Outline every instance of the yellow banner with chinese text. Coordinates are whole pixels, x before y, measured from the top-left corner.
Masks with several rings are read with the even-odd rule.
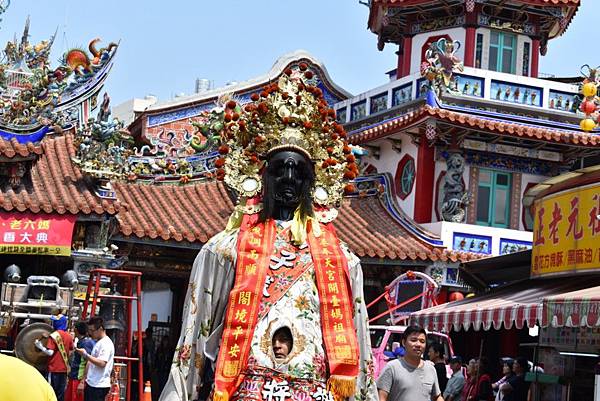
[[[71,256],[71,246],[58,246],[36,245],[12,245],[0,244],[0,254],[29,254],[36,255],[59,256]]]
[[[536,201],[535,206],[531,276],[538,276],[587,271],[600,268],[600,185],[596,185],[577,188],[551,195]]]

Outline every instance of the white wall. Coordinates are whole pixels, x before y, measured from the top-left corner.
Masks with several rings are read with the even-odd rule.
[[[524,44],[529,42],[529,66],[528,71],[531,76],[531,62],[533,50],[532,47],[531,40],[528,36],[522,35],[517,35],[517,48],[516,71],[516,75],[523,75],[523,63],[524,59],[523,58]]]
[[[491,249],[492,255],[500,255],[500,239],[503,238],[515,240],[532,242],[533,234],[531,232],[475,225],[461,223],[442,222],[422,224],[424,228],[440,236],[445,248],[452,249],[454,236],[454,232],[477,235],[483,235],[492,237]]]
[[[488,28],[482,28],[480,27],[476,29],[475,39],[474,60],[476,64],[476,55],[477,39],[478,34],[483,34],[482,56],[481,61],[481,65],[477,68],[485,69],[487,70],[489,66],[489,56],[490,34]],[[477,67],[475,64],[474,68]]]
[[[430,37],[447,34],[454,40],[458,40],[462,45],[456,54],[460,60],[464,60],[465,40],[466,35],[464,27],[456,27],[458,28],[453,28],[430,32],[415,35],[412,40],[411,61],[410,74],[415,73],[420,71],[421,57],[421,50]]]
[[[152,313],[156,313],[158,317],[158,321],[166,322],[171,320],[171,312],[173,295],[168,285],[169,284],[150,281],[147,281],[142,284],[144,285],[142,293],[142,331],[148,326]],[[137,319],[137,309],[134,301],[133,305],[132,322],[132,330],[136,331]]]
[[[371,143],[380,147],[380,157],[377,159],[370,157],[365,157],[364,161],[376,167],[379,173],[389,173],[395,178],[398,162],[403,158],[405,154],[409,154],[415,161],[415,168],[418,169],[418,162],[417,157],[418,149],[409,136],[405,134],[394,135],[394,137],[402,141],[401,152],[394,150],[390,141],[386,140],[381,140]],[[414,203],[416,188],[416,181],[412,191],[407,198],[403,200],[398,197],[395,198],[398,204],[406,214],[412,218],[414,211]]]
[[[151,96],[149,96],[143,99],[136,98],[130,99],[112,108],[112,116],[124,122],[125,127],[132,123],[135,117],[135,113],[139,113],[144,111],[148,107],[156,103],[157,99]]]

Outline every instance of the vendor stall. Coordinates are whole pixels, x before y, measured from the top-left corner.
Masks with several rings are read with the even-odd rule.
[[[547,401],[598,400],[600,395],[600,379],[598,367],[600,354],[600,167],[593,167],[569,173],[563,176],[553,178],[534,187],[526,193],[525,199],[535,210],[533,248],[529,257],[530,270],[529,279],[524,279],[516,273],[521,272],[523,263],[512,260],[526,255],[512,256],[510,261],[501,257],[472,262],[464,269],[466,278],[477,283],[474,287],[485,291],[477,296],[412,313],[410,320],[431,330],[446,332],[455,331],[504,330],[501,339],[509,338],[508,330],[529,328],[536,341],[528,345],[534,347],[533,360],[538,367],[525,378],[531,382],[531,399]],[[596,398],[591,397],[595,390]]]

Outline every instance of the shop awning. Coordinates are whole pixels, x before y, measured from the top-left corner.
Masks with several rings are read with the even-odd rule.
[[[493,289],[487,293],[416,312],[411,315],[411,322],[422,326],[430,330],[447,332],[453,329],[457,331],[461,329],[467,330],[471,327],[476,331],[481,329],[488,330],[492,327],[496,329],[516,327],[520,329],[525,326],[532,327],[542,321],[542,300],[547,297],[556,296],[600,285],[600,278],[586,277],[573,277],[558,279],[530,279]]]
[[[470,286],[479,290],[483,290],[495,286],[504,285],[508,283],[528,279],[530,275],[531,265],[531,250],[525,250],[508,254],[492,257],[483,258],[478,260],[474,260],[461,263],[460,270],[460,276],[462,280]]]
[[[596,286],[552,296],[547,297],[543,300],[542,317],[542,326],[564,327],[600,327],[600,286]]]

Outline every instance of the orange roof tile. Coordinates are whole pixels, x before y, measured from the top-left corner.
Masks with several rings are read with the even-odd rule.
[[[350,141],[355,144],[363,143],[386,136],[419,123],[430,117],[435,117],[436,119],[489,132],[493,132],[503,135],[525,137],[541,140],[578,145],[600,146],[600,135],[591,133],[571,131],[528,125],[482,117],[424,105],[418,109],[366,129],[349,132]]]
[[[93,185],[71,161],[75,151],[71,135],[45,139],[40,146],[42,151],[38,159],[31,163],[31,180],[24,180],[18,188],[13,188],[6,182],[0,186],[0,209],[7,211],[27,211],[35,213],[81,214],[102,213],[116,214],[121,234],[142,239],[161,239],[167,241],[204,243],[215,234],[224,229],[234,205],[223,183],[215,181],[182,185],[164,185],[116,182],[112,184],[118,200],[103,199],[94,194]],[[334,224],[340,236],[358,256],[399,260],[436,260],[465,261],[481,257],[475,254],[449,251],[421,240],[387,211],[381,199],[376,194],[346,199]]]
[[[30,142],[23,144],[18,142],[14,137],[9,140],[4,139],[0,137],[0,156],[8,158],[12,158],[16,156],[27,157],[33,155],[38,155],[42,154],[43,150],[41,145]]]
[[[123,202],[125,207],[117,216],[121,232],[127,236],[133,235],[139,238],[148,237],[152,239],[197,242],[207,242],[210,237],[223,230],[233,209],[234,205],[222,183],[211,182],[198,184],[182,185],[165,185],[114,183],[113,186],[117,194],[117,198]]]
[[[39,146],[41,151],[38,159],[32,162],[31,172],[31,180],[24,179],[18,187],[14,188],[6,181],[0,185],[0,209],[7,211],[15,210],[21,212],[27,211],[35,213],[84,214],[101,214],[105,213],[114,214],[118,211],[119,202],[110,200],[102,199],[95,194],[92,186],[72,163],[70,158],[75,154],[71,135],[53,138],[45,138],[41,145],[26,145],[34,151]]]
[[[205,242],[224,228],[233,209],[234,205],[222,182],[211,181],[187,186],[114,183],[114,187],[123,206],[117,216],[121,233],[125,236],[178,241]],[[346,199],[334,224],[340,236],[358,256],[378,258],[420,260],[439,260],[464,261],[480,257],[474,254],[447,251],[443,248],[430,245],[418,239],[404,228],[389,214],[376,196]]]

